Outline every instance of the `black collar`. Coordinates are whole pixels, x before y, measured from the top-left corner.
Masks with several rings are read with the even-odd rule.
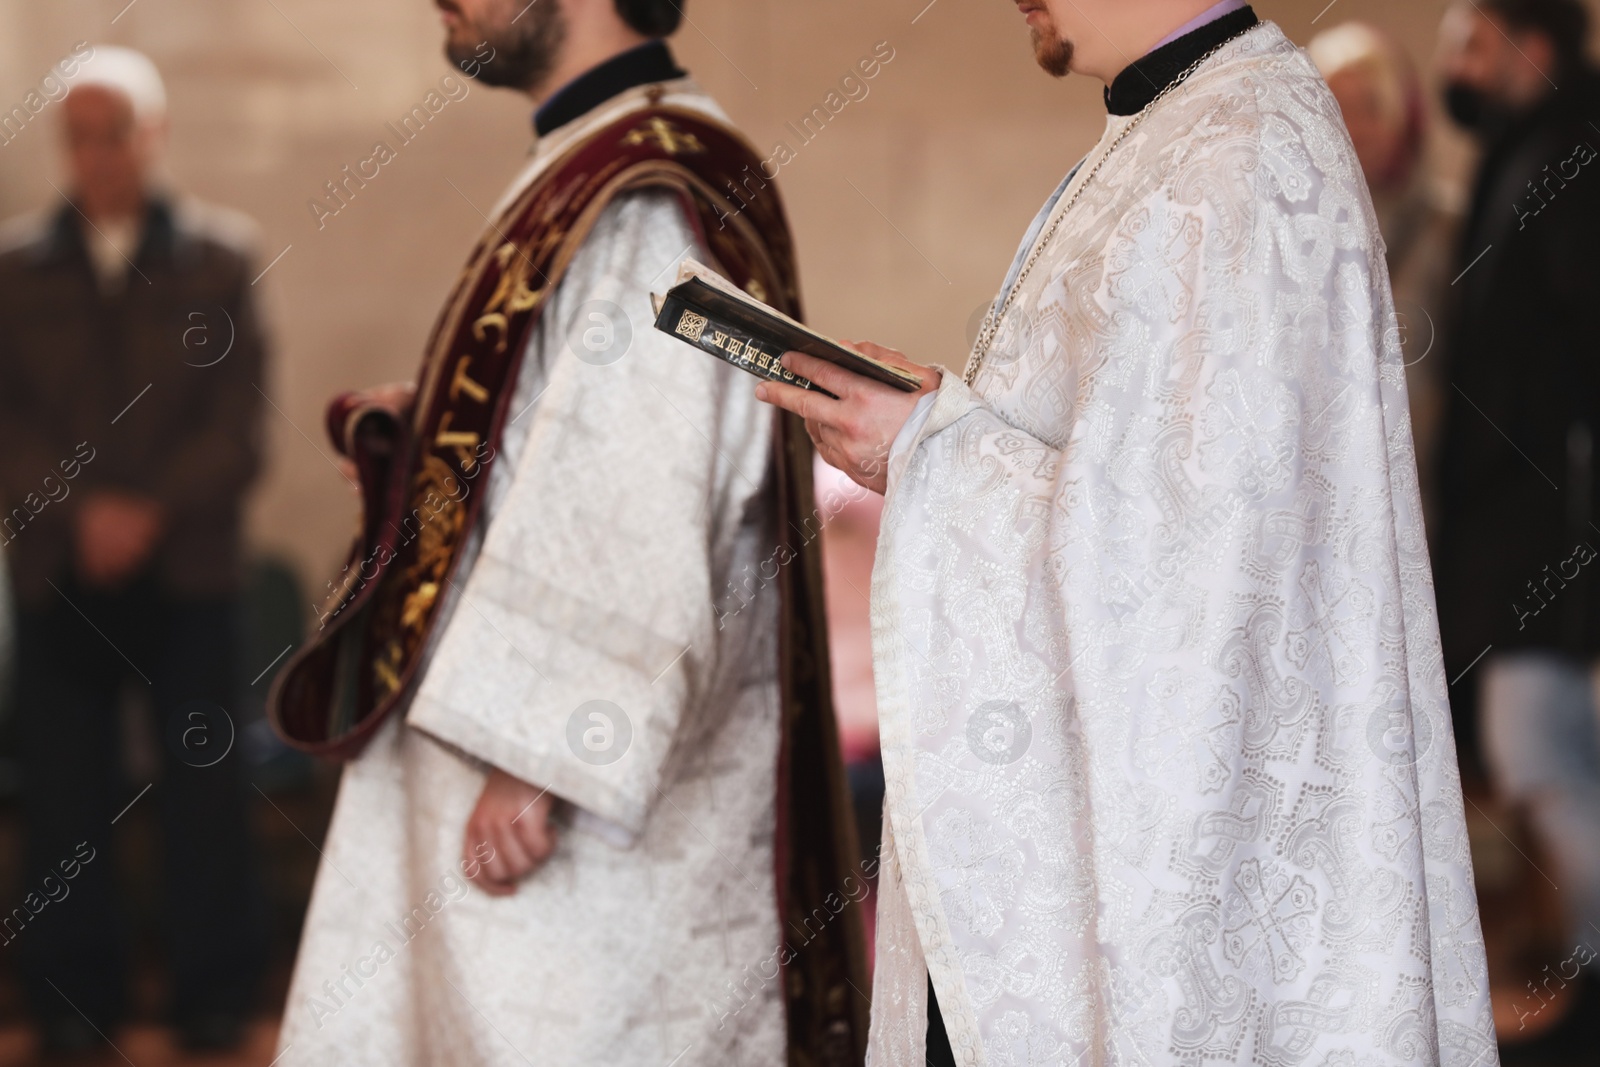
[[[587,113],[599,105],[627,90],[642,85],[682,78],[686,73],[678,67],[664,41],[653,40],[622,53],[592,68],[557,90],[533,115],[535,132],[541,137]]]
[[[1195,63],[1216,48],[1258,24],[1260,20],[1249,6],[1216,19],[1152,51],[1123,70],[1105,90],[1105,100],[1109,114],[1121,116],[1132,115],[1144,109],[1164,90],[1176,82]]]

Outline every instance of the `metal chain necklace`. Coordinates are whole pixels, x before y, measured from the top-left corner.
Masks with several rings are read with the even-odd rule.
[[[972,385],[1005,316],[1009,311],[1029,274],[1048,246],[1062,222],[1118,147],[1165,98],[1185,83],[1191,75],[1220,51],[1254,27],[1249,27],[1213,48],[1183,71],[1130,120],[1112,141],[1076,188],[1066,204],[1054,213],[1048,228],[1039,238],[998,310],[992,308],[985,321],[964,373],[964,384]]]

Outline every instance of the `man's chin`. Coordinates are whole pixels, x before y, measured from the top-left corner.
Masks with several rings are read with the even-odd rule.
[[[1047,73],[1054,77],[1061,78],[1069,74],[1074,53],[1074,47],[1071,41],[1060,38],[1053,29],[1046,31],[1036,28],[1030,31],[1037,64]]]
[[[443,51],[452,64],[460,68],[473,58],[478,45],[483,39],[481,34],[476,35],[476,41],[470,41],[468,38],[473,36],[466,26],[459,24],[448,28]]]
[[[448,36],[444,48],[444,54],[453,66],[468,78],[491,87],[516,87],[511,80],[506,79],[490,58],[487,62],[482,52],[484,41],[481,33],[468,33],[464,36],[453,33]]]

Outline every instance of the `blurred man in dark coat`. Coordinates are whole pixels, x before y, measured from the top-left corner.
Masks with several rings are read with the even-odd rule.
[[[1479,138],[1485,150],[1456,267],[1456,313],[1449,344],[1446,429],[1441,450],[1441,522],[1435,538],[1435,568],[1447,668],[1458,702],[1473,685],[1479,693],[1483,757],[1500,793],[1525,805],[1561,870],[1555,877],[1577,935],[1592,941],[1600,924],[1600,726],[1593,677],[1600,641],[1600,523],[1596,516],[1596,437],[1600,430],[1600,365],[1596,337],[1600,299],[1600,127],[1600,84],[1583,57],[1588,18],[1578,0],[1480,0],[1453,9],[1444,23],[1442,61],[1450,113]]]
[[[74,60],[62,109],[71,187],[57,211],[9,225],[0,249],[0,529],[18,603],[17,710],[28,842],[22,903],[0,914],[0,939],[15,945],[48,1052],[74,1052],[108,1040],[125,1007],[124,942],[110,845],[115,823],[132,803],[157,804],[164,827],[165,927],[174,1016],[189,1046],[225,1046],[237,1041],[260,967],[260,935],[238,754],[226,708],[235,676],[233,630],[242,496],[258,469],[261,342],[252,298],[248,222],[160,192],[151,177],[165,126],[165,95],[155,67],[140,54],[104,46]],[[164,764],[151,798],[123,778],[117,707],[126,687],[143,689],[155,711]]]

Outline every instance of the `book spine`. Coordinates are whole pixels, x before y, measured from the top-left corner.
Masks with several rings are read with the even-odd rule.
[[[757,377],[831,395],[809,380],[781,367],[782,350],[716,317],[703,308],[677,299],[669,298],[663,306],[657,324],[660,329]]]

